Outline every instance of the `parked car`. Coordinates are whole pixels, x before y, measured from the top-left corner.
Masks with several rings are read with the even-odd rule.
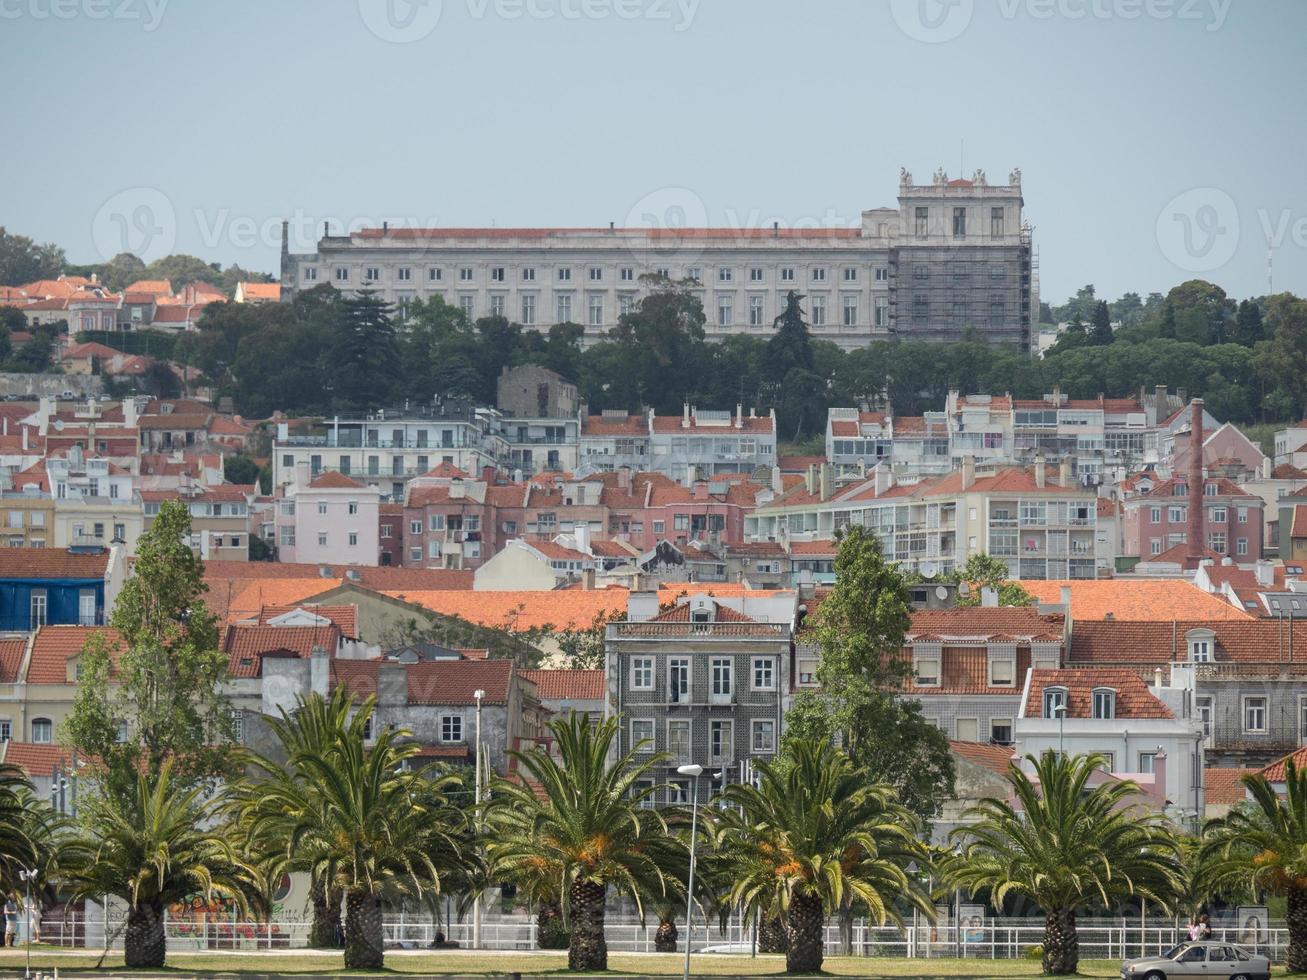
[[[1121,975],[1124,980],[1181,980],[1200,977],[1219,978],[1223,980],[1269,980],[1271,968],[1269,958],[1232,944],[1212,941],[1182,942],[1160,956],[1127,960],[1122,964]]]

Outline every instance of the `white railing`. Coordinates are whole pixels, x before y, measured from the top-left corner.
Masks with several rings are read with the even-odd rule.
[[[853,922],[849,951],[852,955],[870,957],[1018,959],[1033,955],[1031,951],[1043,942],[1043,919],[987,919],[983,923],[962,926],[961,934],[951,925],[931,925],[921,918],[903,928],[870,925],[860,919]],[[168,952],[196,952],[214,950],[251,951],[308,947],[310,923],[303,921],[249,922],[202,916],[195,920],[166,919]],[[1077,924],[1081,958],[1113,960],[1159,954],[1187,938],[1185,926],[1167,922],[1154,925],[1134,919],[1083,919]],[[429,914],[387,913],[383,918],[386,947],[418,949],[431,947],[438,935],[466,949],[474,944],[471,921],[436,922]],[[56,946],[98,949],[105,945],[105,920],[95,914],[43,917],[41,942]],[[481,930],[481,947],[490,950],[511,951],[536,949],[536,922],[534,916],[520,914],[486,917]],[[644,925],[628,913],[609,912],[604,932],[611,951],[653,953],[658,920],[651,914]],[[732,952],[748,952],[754,943],[753,931],[734,915],[721,930],[715,916],[708,925],[696,915],[693,949],[730,946]],[[1215,925],[1213,939],[1238,945],[1279,961],[1288,943],[1287,930],[1282,922],[1274,922],[1254,938],[1233,926]],[[845,951],[842,929],[833,917],[824,928],[825,952],[835,956]],[[124,930],[121,914],[113,913],[107,922],[111,949],[122,947]],[[679,948],[683,950],[686,933],[683,917],[678,917]]]

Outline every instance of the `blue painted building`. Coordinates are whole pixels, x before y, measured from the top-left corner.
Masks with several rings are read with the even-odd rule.
[[[106,582],[109,577],[111,552],[100,546],[78,547],[64,549],[28,548],[0,549],[0,632],[33,630],[43,625],[96,625],[104,623],[106,616]]]

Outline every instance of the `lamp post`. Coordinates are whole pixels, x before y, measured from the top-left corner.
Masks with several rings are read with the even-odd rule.
[[[32,935],[32,906],[31,895],[32,883],[38,872],[34,869],[20,869],[20,878],[25,882],[25,901],[24,910],[26,922],[25,942],[26,952],[26,963],[24,977],[31,978],[30,959]]]
[[[481,818],[480,807],[482,799],[482,733],[481,729],[482,709],[482,702],[486,692],[482,689],[476,689],[473,694],[476,703],[475,726],[475,753],[474,814],[475,824],[479,838],[481,829]],[[473,949],[480,949],[482,937],[482,896],[479,889],[474,898],[473,917]]]
[[[1059,721],[1059,760],[1064,756],[1064,723],[1068,708],[1065,703],[1059,703],[1053,707],[1052,711]]]
[[[687,893],[686,944],[683,974],[683,980],[688,980],[690,973],[690,962],[693,930],[692,923],[693,893],[696,863],[697,814],[697,798],[698,778],[703,774],[703,767],[697,764],[678,766],[677,773],[692,778],[692,821],[689,871]]]

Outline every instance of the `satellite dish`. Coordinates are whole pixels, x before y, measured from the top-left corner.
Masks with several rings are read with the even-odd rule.
[[[941,585],[936,587],[935,593],[938,599],[943,600],[947,600],[949,593],[949,591],[946,586]]]
[[[56,431],[62,431],[64,427],[64,422],[60,419],[54,419],[53,425]]]
[[[928,561],[921,563],[920,571],[924,578],[933,578],[938,572],[938,567],[935,562]]]

